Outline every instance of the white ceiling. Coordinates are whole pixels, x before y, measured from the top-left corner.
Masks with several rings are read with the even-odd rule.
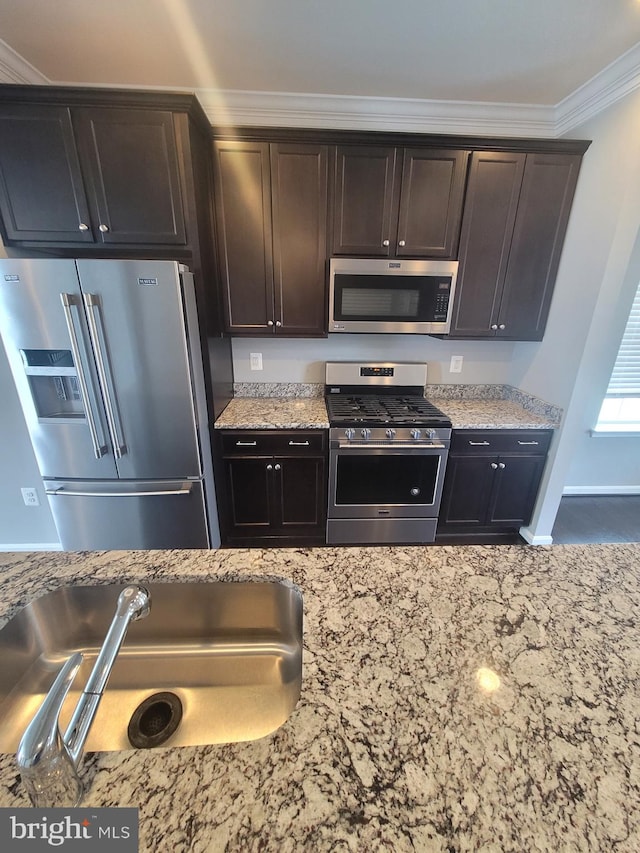
[[[358,101],[401,99],[414,105],[429,102],[436,112],[457,103],[459,113],[490,104],[518,112],[514,105],[526,106],[546,116],[616,67],[626,84],[640,57],[640,0],[449,0],[106,0],[0,0],[0,35],[6,46],[0,54],[0,81],[195,89],[215,110],[216,93],[222,91],[228,99],[277,93],[290,95],[286,103],[301,111],[301,96],[311,96],[309,110],[325,108],[330,98],[333,110],[346,95],[352,113]]]

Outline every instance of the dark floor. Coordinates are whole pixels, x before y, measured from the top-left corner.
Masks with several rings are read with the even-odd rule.
[[[640,542],[640,495],[616,495],[614,496],[566,496],[562,498],[552,533],[553,544],[562,544],[633,542]]]

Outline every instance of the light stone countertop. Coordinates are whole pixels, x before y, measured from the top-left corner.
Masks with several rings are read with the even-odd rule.
[[[35,596],[64,584],[175,580],[285,578],[297,584],[304,594],[305,642],[302,695],[289,720],[272,735],[251,743],[88,755],[83,772],[92,783],[85,801],[88,806],[137,806],[140,810],[140,852],[226,851],[281,853],[484,851],[638,852],[640,841],[640,545],[573,546],[454,546],[137,552],[0,554],[0,624]],[[12,756],[0,756],[0,806],[26,805]]]
[[[215,423],[215,429],[328,429],[329,425],[325,403],[323,397],[237,397],[233,398]]]
[[[323,398],[276,397],[237,397],[232,400],[215,423],[215,429],[326,429],[330,426]],[[453,429],[498,429],[502,428],[517,429],[553,429],[559,424],[546,415],[533,413],[516,402],[502,399],[454,399],[430,397],[431,402],[452,419]]]

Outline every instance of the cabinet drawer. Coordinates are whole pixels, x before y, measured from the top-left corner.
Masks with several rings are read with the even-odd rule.
[[[553,430],[454,430],[451,443],[451,453],[481,454],[512,453],[524,454],[528,453],[537,454],[547,454]]]
[[[297,430],[287,431],[256,430],[252,431],[224,431],[222,435],[222,446],[224,455],[235,454],[268,454],[323,453],[326,446],[326,431],[322,430],[314,431]]]

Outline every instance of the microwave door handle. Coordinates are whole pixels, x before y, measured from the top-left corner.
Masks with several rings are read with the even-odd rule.
[[[103,393],[109,430],[114,450],[114,455],[117,459],[121,458],[126,449],[118,412],[115,388],[111,374],[105,344],[106,340],[99,310],[99,301],[94,294],[88,293],[83,295],[90,335],[95,354],[99,380]]]
[[[87,422],[93,447],[95,458],[100,460],[105,452],[105,446],[99,435],[98,430],[99,419],[93,409],[92,403],[93,397],[89,392],[90,372],[86,371],[74,322],[71,308],[74,303],[74,298],[72,294],[62,292],[60,295],[65,319],[70,340],[72,355],[76,369],[78,381],[84,407]]]

